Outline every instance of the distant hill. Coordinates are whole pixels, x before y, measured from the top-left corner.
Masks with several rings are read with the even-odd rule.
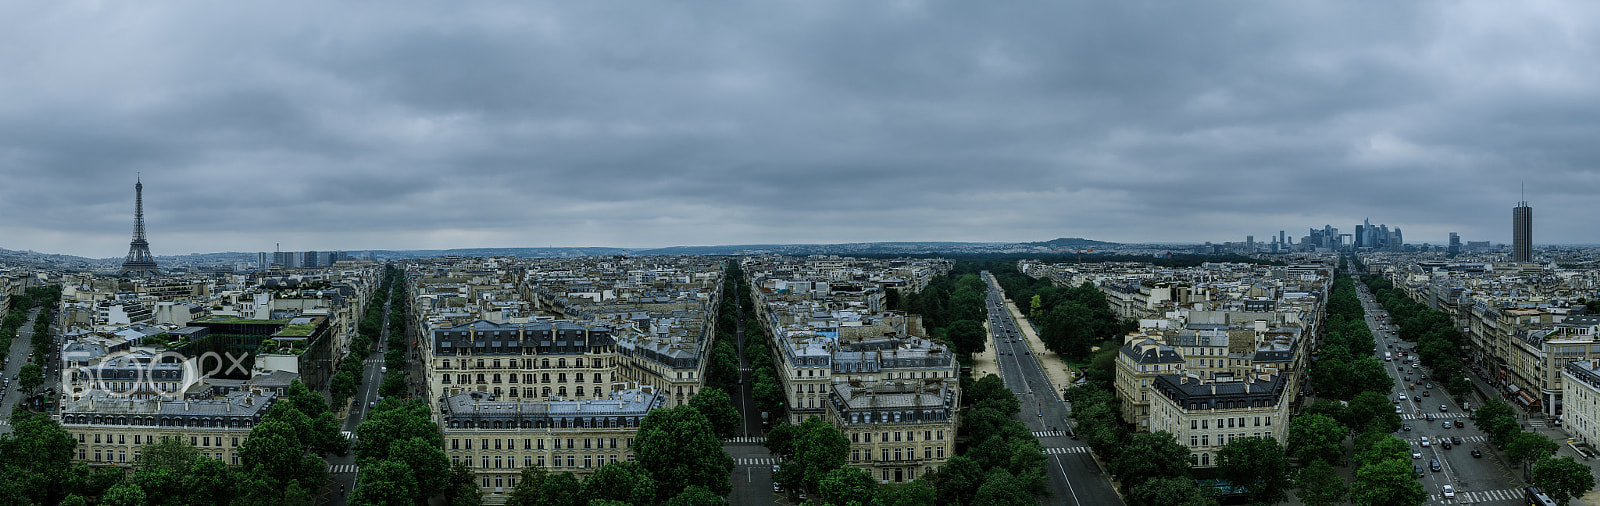
[[[349,250],[354,253],[365,251],[371,254],[373,259],[378,261],[412,258],[428,258],[450,256],[483,257],[505,256],[530,258],[553,257],[577,257],[628,254],[630,250],[622,248],[594,247],[546,247],[544,248],[469,248],[438,250]]]
[[[1091,249],[1118,246],[1122,244],[1079,238],[1058,238],[1051,241],[1024,243],[1031,246],[1040,246],[1053,249]]]
[[[1060,238],[1049,241],[1014,243],[928,241],[870,242],[827,244],[761,244],[694,246],[678,246],[658,248],[570,247],[515,248],[473,248],[418,250],[344,250],[358,257],[369,255],[374,260],[380,261],[451,256],[485,257],[502,256],[532,258],[619,255],[643,256],[660,255],[739,255],[754,254],[813,255],[896,255],[919,256],[925,255],[1048,254],[1061,250],[1084,249],[1107,250],[1116,248],[1122,244],[1079,238]],[[115,270],[124,260],[120,257],[92,259],[75,256],[0,249],[0,263],[8,263],[72,269]],[[159,265],[175,267],[237,264],[241,262],[255,262],[256,252],[216,252],[157,256],[155,260]]]

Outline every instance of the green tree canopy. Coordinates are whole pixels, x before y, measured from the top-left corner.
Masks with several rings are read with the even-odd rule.
[[[1274,504],[1286,501],[1292,484],[1287,456],[1283,447],[1277,440],[1270,437],[1253,436],[1232,440],[1218,452],[1218,464],[1224,478],[1234,484],[1245,488],[1251,502],[1258,504]]]
[[[1343,503],[1350,488],[1327,461],[1319,459],[1311,461],[1300,470],[1297,477],[1296,484],[1299,490],[1298,496],[1301,501],[1308,506],[1336,506]]]
[[[1027,491],[1025,486],[1009,472],[1002,468],[996,468],[989,471],[984,482],[980,485],[971,504],[975,506],[1005,506],[1034,505],[1038,504],[1037,499]]]
[[[717,437],[724,439],[732,438],[737,435],[742,424],[742,417],[732,404],[732,400],[728,393],[720,388],[712,387],[704,387],[695,396],[690,399],[689,404],[705,416],[712,425],[713,431]]]
[[[635,445],[636,458],[644,468],[650,471],[658,486],[657,497],[663,499],[674,497],[689,486],[700,485],[722,497],[731,492],[732,486],[729,476],[735,466],[732,458],[723,451],[721,442],[712,431],[710,422],[695,407],[684,405],[671,408],[652,410],[638,428]]]
[[[851,466],[842,466],[832,470],[819,481],[817,491],[821,499],[827,503],[836,505],[855,504],[865,505],[870,504],[876,494],[877,482],[867,470]]]
[[[727,501],[710,490],[704,487],[697,485],[691,485],[667,501],[665,506],[727,506]]]
[[[1357,506],[1417,506],[1425,503],[1428,499],[1429,495],[1420,482],[1414,479],[1412,465],[1409,460],[1391,459],[1361,466],[1357,469],[1354,483],[1350,487],[1351,495],[1350,499]]]
[[[1218,502],[1205,495],[1198,487],[1194,480],[1182,477],[1157,477],[1150,479],[1131,489],[1128,494],[1132,504],[1143,506],[1215,506]]]
[[[1288,437],[1288,453],[1299,459],[1302,465],[1313,460],[1322,460],[1331,464],[1339,463],[1344,452],[1343,441],[1349,431],[1332,418],[1321,414],[1304,414],[1290,419]]]
[[[1571,457],[1556,458],[1547,456],[1538,460],[1532,467],[1533,482],[1545,490],[1546,494],[1563,506],[1572,499],[1590,491],[1596,484],[1590,468],[1587,464],[1577,462]]]
[[[1505,452],[1509,460],[1518,465],[1535,462],[1543,458],[1551,456],[1560,448],[1559,444],[1544,435],[1528,431],[1522,431],[1513,436],[1506,445]]]
[[[878,506],[922,506],[938,503],[938,494],[936,489],[924,479],[920,479],[905,483],[890,483],[879,486],[877,500]]]
[[[632,504],[650,504],[654,502],[657,484],[647,471],[641,467],[637,461],[619,461],[605,464],[582,482],[583,496],[591,501],[598,499],[620,501]]]
[[[1134,434],[1110,466],[1113,471],[1124,484],[1136,486],[1145,480],[1156,477],[1189,477],[1189,449],[1177,442],[1171,433],[1164,431]]]

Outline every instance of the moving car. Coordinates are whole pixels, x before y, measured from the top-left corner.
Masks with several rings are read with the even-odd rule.
[[[1430,439],[1426,436],[1421,437],[1419,442],[1421,447],[1430,447]]]
[[[1412,427],[1408,424],[1403,424],[1402,429],[1404,431],[1411,431]]]
[[[1463,423],[1460,419],[1454,421],[1454,424],[1456,428],[1464,428],[1464,421]]]
[[[1482,458],[1482,452],[1479,450],[1475,449],[1473,450],[1472,450],[1471,454],[1473,458]]]
[[[1462,439],[1458,436],[1452,436],[1451,439],[1452,443],[1457,444],[1457,445],[1462,444]]]
[[[1415,459],[1421,459],[1422,455],[1420,451],[1418,450],[1413,450],[1412,454],[1412,458]]]
[[[1442,404],[1439,407],[1439,411],[1442,412],[1448,412],[1448,408],[1446,405]]]
[[[1451,498],[1455,498],[1455,493],[1451,485],[1445,484],[1447,485],[1443,485],[1442,492],[1443,490],[1443,497],[1448,499]]]
[[[1430,467],[1431,471],[1436,472],[1441,472],[1442,468],[1438,460],[1433,458],[1430,463]]]

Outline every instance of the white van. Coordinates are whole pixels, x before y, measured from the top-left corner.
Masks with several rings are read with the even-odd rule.
[[[1384,356],[1384,360],[1387,361],[1392,361],[1392,352],[1385,352]]]

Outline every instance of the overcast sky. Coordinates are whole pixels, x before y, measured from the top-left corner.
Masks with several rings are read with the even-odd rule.
[[[89,2],[53,0],[0,2],[0,247],[100,257],[125,255],[132,228],[134,180],[142,172],[150,246],[156,255],[225,251],[408,249],[471,247],[619,246],[886,241],[1032,241],[1073,236],[1120,242],[1240,241],[1331,224],[1348,233],[1364,218],[1404,229],[1406,241],[1442,243],[1451,230],[1470,240],[1510,241],[1511,211],[1525,182],[1537,243],[1600,243],[1595,204],[1600,195],[1600,3],[1582,1],[946,2],[885,1],[627,2]]]

